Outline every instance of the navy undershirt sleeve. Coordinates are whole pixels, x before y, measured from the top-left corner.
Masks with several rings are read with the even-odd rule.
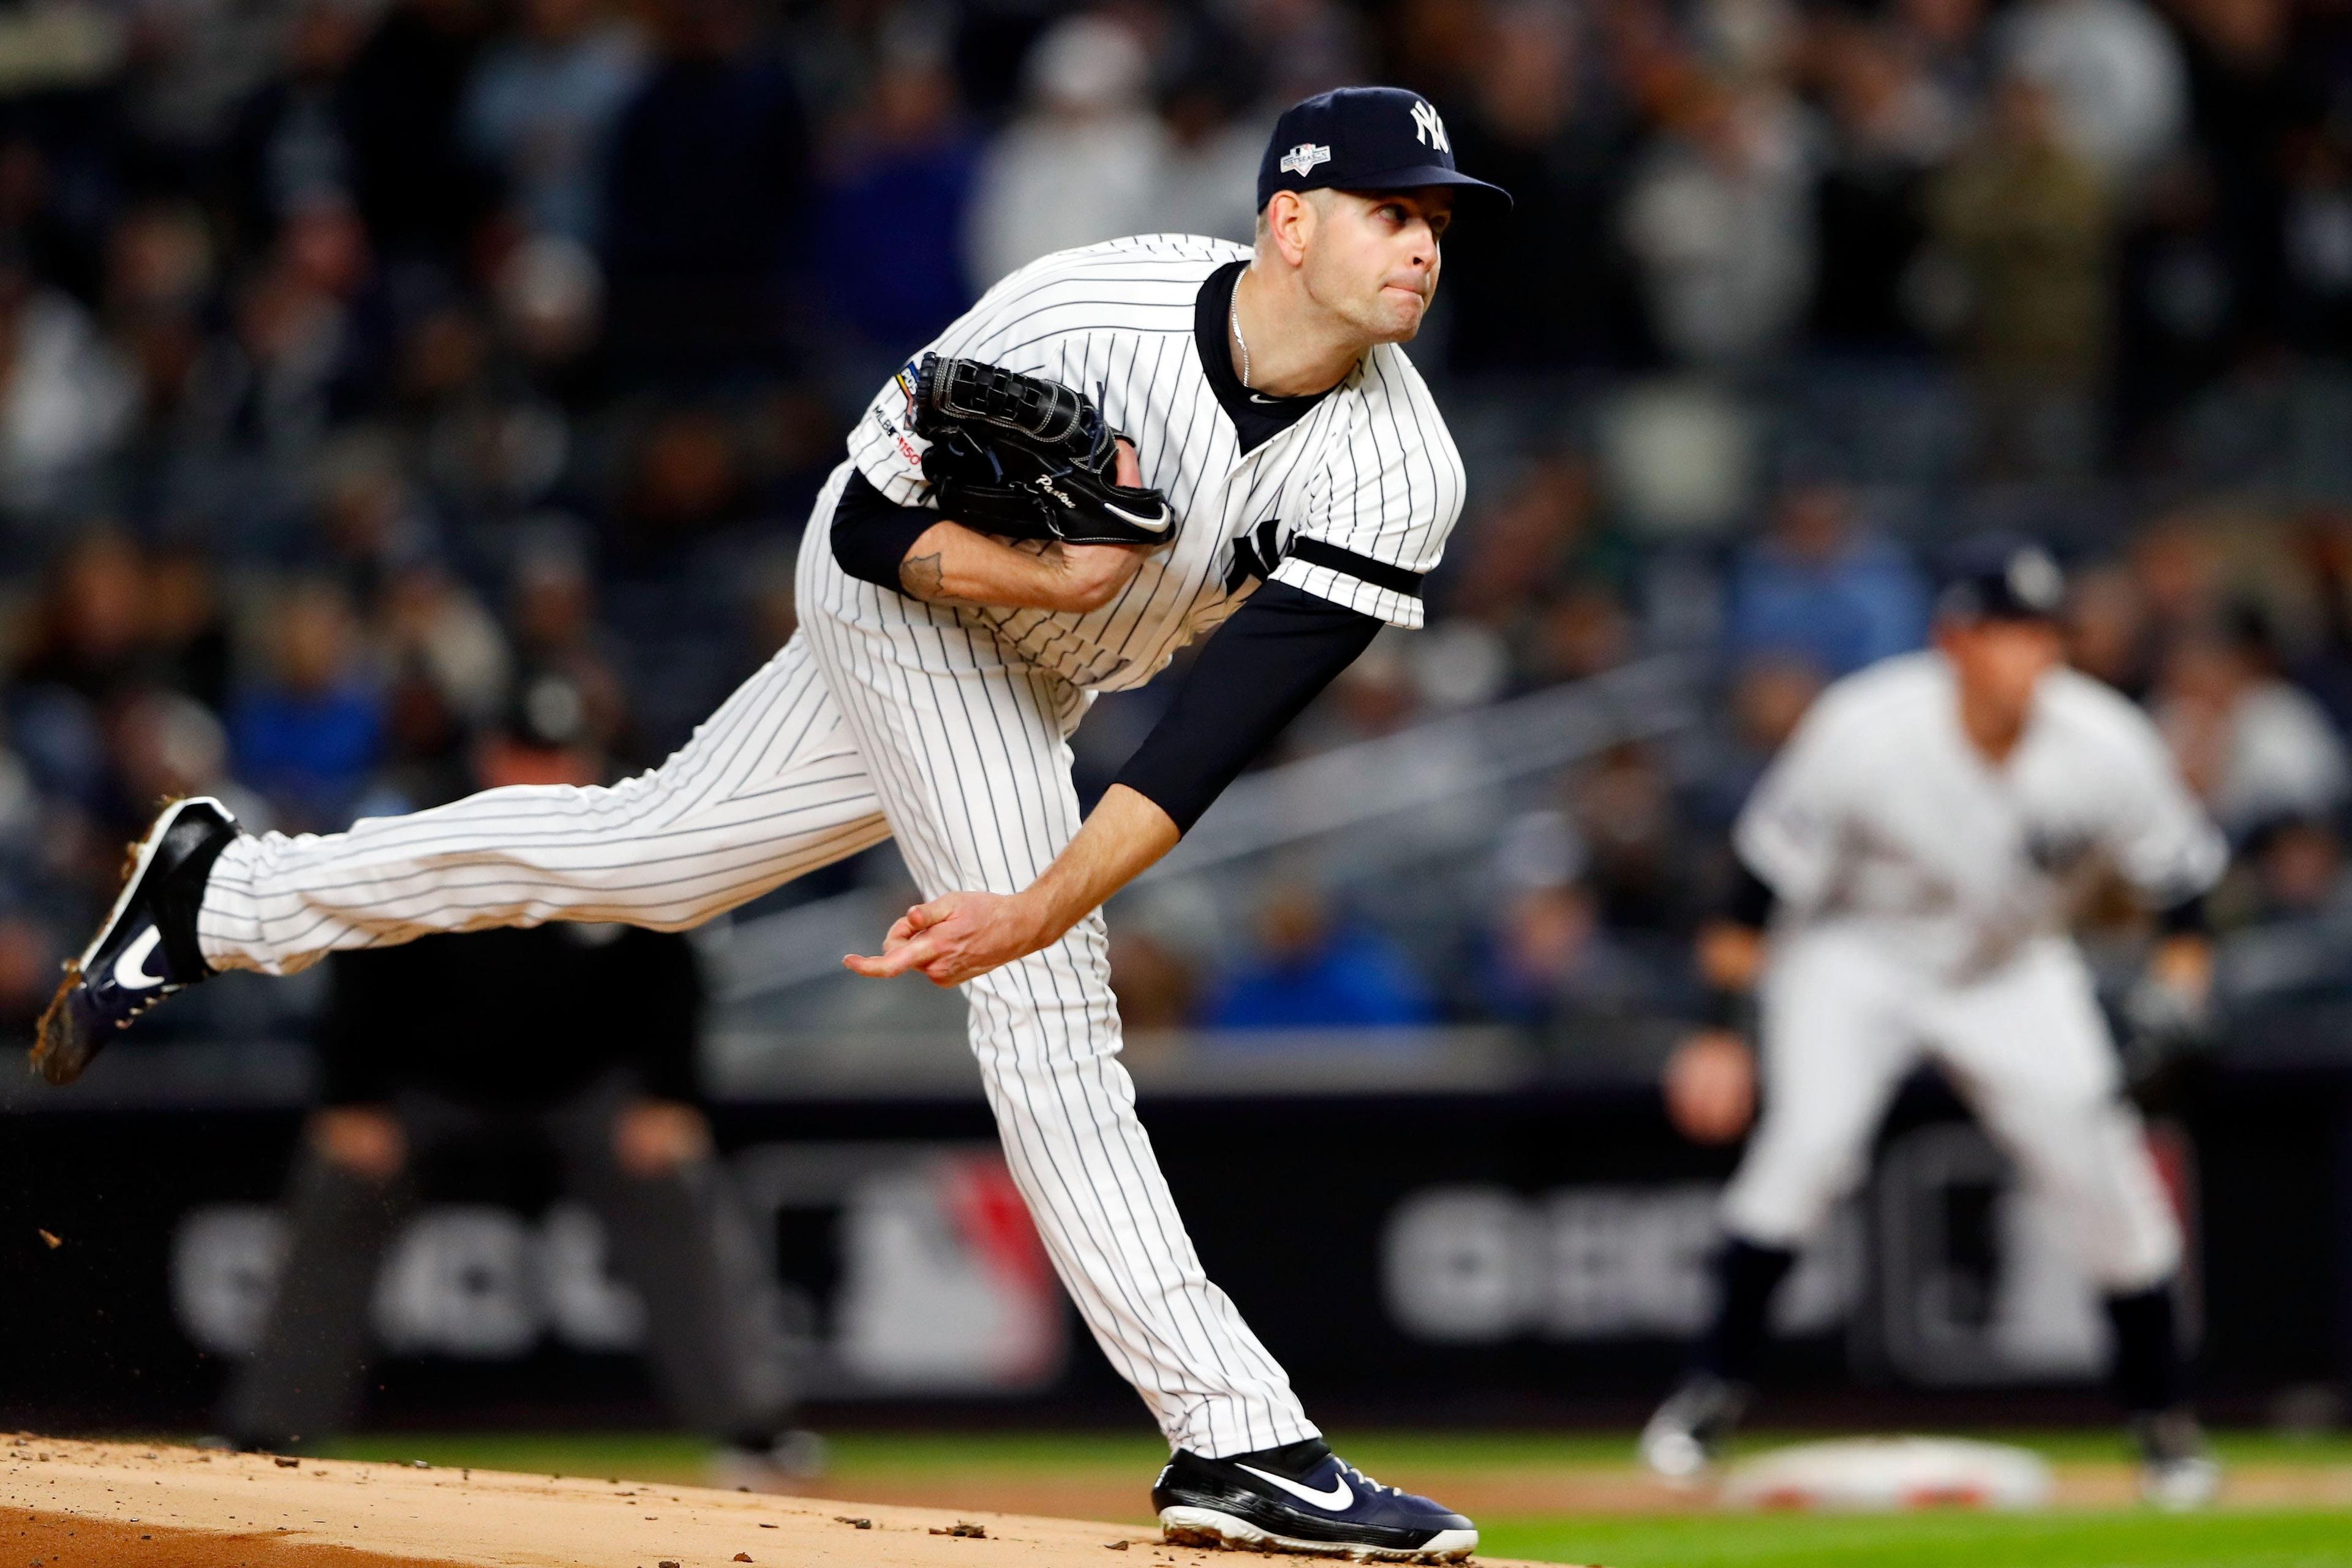
[[[1181,831],[1188,831],[1221,792],[1328,683],[1370,645],[1383,623],[1286,584],[1267,583],[1210,637],[1176,694],[1173,703],[1116,779],[1160,805]]]
[[[918,539],[942,518],[937,510],[899,506],[888,500],[861,472],[853,468],[834,515],[830,542],[837,563],[850,575],[897,592],[900,587],[899,567]]]
[[[1743,862],[1734,858],[1734,882],[1727,892],[1718,911],[1718,918],[1752,930],[1761,930],[1768,926],[1778,901],[1776,892]]]
[[[2158,922],[2159,931],[2165,937],[2210,936],[2211,929],[2208,895],[2202,891],[2158,910]]]

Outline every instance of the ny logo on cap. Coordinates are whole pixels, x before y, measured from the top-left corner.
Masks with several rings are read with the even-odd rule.
[[[1279,162],[1279,169],[1306,178],[1318,164],[1331,161],[1330,147],[1302,142],[1288,152]]]
[[[1426,101],[1416,100],[1411,110],[1415,125],[1417,139],[1440,153],[1451,154],[1452,151],[1446,132],[1435,109]]]

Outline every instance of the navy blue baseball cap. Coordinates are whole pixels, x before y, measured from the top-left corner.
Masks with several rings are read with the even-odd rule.
[[[1938,616],[1960,622],[2012,621],[2045,622],[2056,619],[2063,608],[2067,588],[2063,573],[2052,554],[2039,543],[2019,539],[1997,537],[1965,544],[1948,559],[1947,578],[1936,602]]]
[[[1260,164],[1256,205],[1262,212],[1276,191],[1328,188],[1360,191],[1391,191],[1437,185],[1459,187],[1464,196],[1497,199],[1507,209],[1512,199],[1502,188],[1458,172],[1447,132],[1435,109],[1417,93],[1391,87],[1341,88],[1306,99],[1282,113]]]

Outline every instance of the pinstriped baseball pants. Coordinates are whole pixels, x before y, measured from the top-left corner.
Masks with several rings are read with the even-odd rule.
[[[409,816],[363,820],[341,835],[241,837],[223,851],[207,886],[198,926],[204,953],[215,966],[290,973],[335,951],[395,943],[430,933],[573,920],[688,928],[810,869],[893,837],[925,898],[961,889],[1016,892],[1044,869],[1080,825],[1066,738],[1085,710],[1085,695],[1068,682],[1011,660],[982,628],[845,576],[831,559],[822,500],[799,564],[803,629],[657,770],[606,788],[526,786],[495,790]],[[1132,1105],[1099,910],[1048,949],[966,984],[971,1037],[1011,1167],[1058,1272],[1110,1362],[1135,1385],[1172,1446],[1218,1458],[1316,1436],[1280,1367],[1203,1271]]]

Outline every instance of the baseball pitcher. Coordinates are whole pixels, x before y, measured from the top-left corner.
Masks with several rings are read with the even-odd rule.
[[[511,787],[327,837],[246,836],[208,799],[173,805],[137,847],[131,878],[42,1022],[35,1064],[60,1082],[155,999],[226,968],[288,974],[332,952],[551,919],[688,928],[814,868],[893,837],[924,896],[852,970],[875,977],[914,972],[966,992],[971,1036],[1012,1168],[1059,1273],[1108,1358],[1135,1385],[1175,1450],[1152,1495],[1172,1539],[1409,1560],[1461,1559],[1477,1542],[1468,1519],[1372,1481],[1329,1453],[1276,1361],[1203,1271],[1133,1110],[1098,906],[1167,851],[1249,760],[1387,625],[1420,625],[1420,589],[1463,505],[1464,472],[1441,416],[1404,353],[1433,300],[1454,205],[1508,198],[1458,172],[1442,119],[1405,90],[1354,88],[1311,98],[1284,113],[1261,163],[1255,248],[1181,235],[1136,237],[1048,257],[1004,279],[879,392],[814,510],[798,563],[799,634],[658,769],[608,788]],[[1199,637],[1209,639],[1166,717],[1093,813],[1080,821],[1066,740],[1097,692],[1143,684]]]

